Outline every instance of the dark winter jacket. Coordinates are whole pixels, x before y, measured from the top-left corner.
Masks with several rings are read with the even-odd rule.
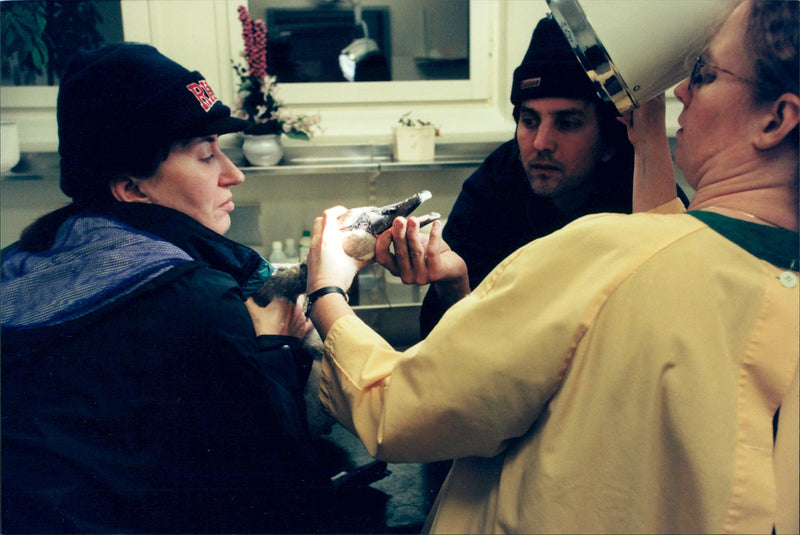
[[[64,222],[46,250],[30,253],[13,244],[2,252],[2,524],[3,532],[227,532],[314,531],[323,520],[330,480],[317,463],[307,430],[302,390],[311,362],[295,337],[257,336],[243,300],[271,274],[271,266],[252,250],[224,238],[177,211],[153,205],[118,203],[93,213],[83,213]]]

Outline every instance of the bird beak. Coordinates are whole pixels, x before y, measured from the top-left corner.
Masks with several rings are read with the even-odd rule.
[[[338,218],[339,229],[343,231],[360,229],[376,236],[390,228],[395,218],[399,216],[408,217],[419,205],[432,197],[428,190],[424,190],[402,201],[381,207],[363,207],[350,209]],[[439,214],[432,213],[422,217],[434,216]],[[434,221],[435,217],[429,219],[428,223]]]

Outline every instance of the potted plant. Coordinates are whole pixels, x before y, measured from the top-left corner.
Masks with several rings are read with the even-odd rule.
[[[80,49],[93,49],[103,44],[105,40],[99,29],[103,19],[92,1],[32,1],[28,2],[4,2],[0,17],[0,29],[2,56],[2,70],[4,83],[16,85],[57,85],[70,57]]]
[[[392,150],[393,158],[398,161],[430,161],[434,159],[435,149],[435,137],[439,136],[440,128],[428,121],[412,117],[412,112],[407,112],[398,119],[398,124],[394,125],[392,139]]]

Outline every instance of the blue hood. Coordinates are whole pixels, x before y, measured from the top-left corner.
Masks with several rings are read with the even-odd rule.
[[[82,317],[131,292],[176,266],[194,259],[183,250],[155,236],[109,218],[98,217],[71,217],[59,228],[52,248],[39,252],[21,251],[15,244],[2,251],[0,310],[3,328],[31,328],[49,326]]]

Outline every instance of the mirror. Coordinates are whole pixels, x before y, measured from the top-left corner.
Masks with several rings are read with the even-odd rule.
[[[250,17],[264,19],[268,30],[268,70],[282,83],[318,83],[357,81],[467,80],[470,76],[469,25],[470,11],[469,0],[321,0],[301,2],[294,0],[249,0]],[[356,63],[356,75],[348,77],[340,64],[340,52],[349,46]]]
[[[383,7],[388,9],[389,22],[388,26],[389,58],[392,74],[392,81],[338,82],[299,82],[281,83],[285,102],[292,106],[307,106],[311,109],[334,106],[354,106],[360,109],[369,104],[395,105],[399,103],[433,104],[444,103],[484,103],[490,97],[489,77],[485,75],[491,68],[492,24],[502,9],[502,3],[480,0],[355,0],[362,11]],[[252,17],[267,19],[267,9],[303,8],[313,10],[340,10],[349,13],[355,23],[355,8],[352,0],[249,0],[248,6]],[[232,49],[235,57],[242,49],[241,28],[238,20],[231,18]],[[450,58],[461,63],[460,69],[464,78],[457,78],[452,74],[442,74],[447,69]],[[431,74],[425,59],[433,59],[429,64],[443,66],[436,74]],[[446,48],[439,38],[463,44],[457,47]],[[412,35],[411,39],[404,42],[399,37],[404,34]],[[337,46],[332,49],[332,55],[338,55],[341,51]],[[458,32],[459,38],[451,37],[450,30]],[[368,26],[368,31],[371,37],[374,30]],[[463,45],[467,49],[460,58]],[[425,34],[429,35],[426,48]],[[428,32],[422,32],[423,27],[428,28]],[[366,22],[370,17],[362,17]]]

